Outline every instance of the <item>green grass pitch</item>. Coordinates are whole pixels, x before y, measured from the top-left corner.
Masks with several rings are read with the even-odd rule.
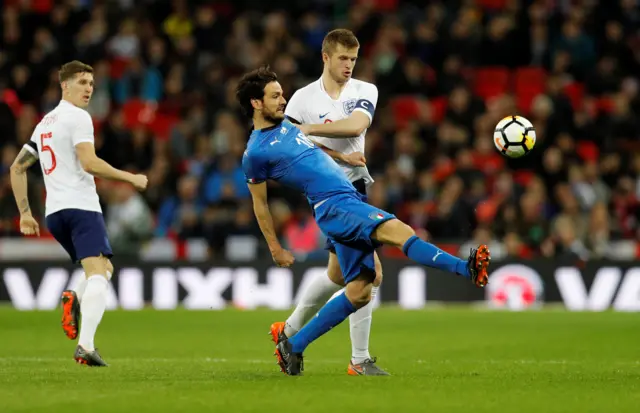
[[[95,342],[111,367],[93,370],[73,363],[74,342],[67,340],[59,326],[59,312],[20,312],[0,307],[0,412],[111,412],[323,412],[518,412],[607,413],[640,412],[640,318],[637,314],[549,311],[518,313],[494,312],[459,308],[407,312],[392,308],[381,308],[375,311],[371,347],[381,366],[391,371],[393,377],[350,377],[345,374],[351,350],[346,322],[311,345],[306,354],[304,377],[288,377],[279,372],[267,333],[271,322],[284,319],[287,313],[263,310],[206,312],[176,311],[106,312]]]

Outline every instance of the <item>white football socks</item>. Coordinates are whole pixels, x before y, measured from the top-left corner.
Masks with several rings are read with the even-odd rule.
[[[326,303],[336,292],[344,287],[334,283],[328,276],[327,271],[314,278],[303,293],[294,311],[286,321],[284,332],[289,338],[299,331]]]
[[[73,289],[74,293],[75,292],[79,302],[81,302],[87,285],[88,280],[85,274],[78,283]],[[111,280],[112,276],[111,272],[107,272],[107,280]]]
[[[85,350],[90,351],[95,350],[94,343],[94,339],[96,331],[106,308],[106,303],[108,284],[107,279],[101,275],[93,275],[87,279],[86,286],[81,303],[81,326],[79,338],[79,343]]]
[[[374,286],[371,293],[371,301],[366,305],[350,315],[349,317],[350,325],[350,334],[352,346],[352,364],[358,364],[363,362],[367,359],[371,358],[369,351],[369,340],[372,321],[372,315],[374,304],[373,302],[379,288]]]
[[[74,293],[75,292],[79,302],[81,302],[85,292],[88,280],[87,280],[86,276],[83,276],[81,280],[78,283],[73,289]]]

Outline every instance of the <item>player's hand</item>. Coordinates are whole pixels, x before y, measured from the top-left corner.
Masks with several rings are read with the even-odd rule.
[[[364,167],[366,164],[366,160],[365,155],[361,152],[354,152],[349,154],[345,154],[343,157],[343,161],[348,164],[354,166]]]
[[[295,259],[292,253],[287,250],[281,248],[281,249],[272,252],[272,256],[274,261],[278,267],[284,267],[286,268],[290,266],[294,263]]]
[[[39,236],[40,235],[38,222],[30,215],[23,215],[20,219],[20,230],[23,235],[35,235]]]
[[[138,191],[142,191],[146,189],[148,182],[148,180],[146,176],[141,174],[137,174],[135,175],[134,175],[131,181],[131,183]]]

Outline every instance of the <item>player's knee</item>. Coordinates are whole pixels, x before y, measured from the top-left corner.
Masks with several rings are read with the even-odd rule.
[[[379,271],[380,272],[376,271],[376,276],[372,284],[373,284],[374,287],[378,287],[381,285],[383,277],[383,274],[381,270]]]
[[[375,272],[375,278],[373,281],[373,286],[378,288],[381,284],[383,277],[382,265],[378,256],[377,254],[378,253],[374,254]]]
[[[113,274],[114,270],[114,267],[112,263],[108,258],[106,261],[106,271],[111,274]]]
[[[367,305],[371,300],[371,283],[368,289],[353,290],[347,289],[345,293],[348,299],[353,305],[357,309],[361,308]]]
[[[108,279],[107,272],[107,264],[109,261],[106,257],[100,256],[94,257],[88,257],[81,260],[81,264],[87,278],[94,275],[99,275],[103,276]]]
[[[373,285],[372,282],[374,279],[373,273],[364,273],[346,285],[345,293],[350,302],[357,308],[360,308],[368,304],[372,298],[371,294]]]
[[[380,225],[373,234],[373,238],[385,244],[395,246],[401,248],[406,242],[410,238],[415,235],[415,231],[408,225],[397,219],[392,219]]]

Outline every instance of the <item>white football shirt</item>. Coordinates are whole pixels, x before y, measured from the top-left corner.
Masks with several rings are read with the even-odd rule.
[[[75,145],[84,142],[94,143],[94,133],[92,120],[88,112],[62,99],[58,106],[50,112],[38,123],[29,142],[23,146],[39,158],[40,163],[44,178],[46,193],[45,215],[47,216],[63,209],[78,209],[98,212],[102,212],[96,188],[94,177],[90,174],[84,171],[75,151]]]
[[[311,124],[326,123],[348,118],[355,111],[361,111],[367,115],[372,123],[378,96],[378,91],[376,86],[370,83],[351,78],[342,91],[339,99],[335,100],[327,94],[321,78],[316,81],[296,91],[288,102],[284,114],[293,121],[302,124]],[[346,154],[357,152],[364,153],[366,129],[360,136],[351,138],[328,138],[309,135],[309,138],[330,149]],[[374,182],[366,167],[357,167],[338,162],[352,182],[364,178],[366,186]]]

